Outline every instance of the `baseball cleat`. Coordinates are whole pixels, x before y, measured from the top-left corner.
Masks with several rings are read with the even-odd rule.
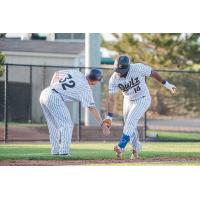
[[[115,150],[116,154],[117,159],[122,159],[122,154],[123,152],[121,148],[117,145],[114,147],[114,152]]]
[[[57,151],[51,151],[51,154],[54,155],[59,155],[59,152]]]
[[[130,159],[133,160],[135,160],[139,158],[139,156],[136,150],[133,149],[132,152]]]
[[[69,153],[62,153],[58,154],[61,156],[65,156],[70,157],[72,155]]]

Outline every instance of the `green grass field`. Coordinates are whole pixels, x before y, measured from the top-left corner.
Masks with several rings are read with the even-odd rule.
[[[152,133],[157,134],[157,138],[152,138],[157,141],[168,141],[185,142],[200,142],[200,133],[188,133],[174,132],[160,131],[156,131],[150,130],[152,131],[147,131],[147,135],[148,133],[150,134]]]
[[[59,156],[52,156],[50,153],[50,144],[0,144],[0,160],[99,160],[112,159],[116,156],[113,151],[113,147],[115,143],[94,143],[75,143],[71,145],[71,157]],[[162,158],[166,157],[171,158],[193,158],[200,157],[200,143],[198,142],[191,143],[191,142],[182,143],[178,142],[147,142],[143,144],[143,149],[140,154],[140,158],[142,162],[132,163],[123,163],[118,165],[152,165],[151,162],[145,162],[146,159],[157,158]],[[169,162],[165,162],[165,165],[200,165],[200,158],[198,161],[194,161],[186,162],[182,163],[177,161],[176,163]],[[130,147],[129,145],[124,155],[124,159],[128,159],[130,155]],[[154,165],[163,165],[163,163],[158,161],[153,164]],[[110,165],[114,165],[111,162]]]

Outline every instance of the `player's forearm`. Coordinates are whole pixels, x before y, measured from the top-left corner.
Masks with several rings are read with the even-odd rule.
[[[100,127],[103,121],[99,113],[96,108],[97,107],[89,107],[89,111],[92,113],[96,120],[99,125]]]
[[[151,76],[153,78],[161,83],[163,83],[164,80],[158,72],[154,71],[152,71]]]
[[[103,124],[107,126],[106,127],[110,128],[112,124],[113,112],[114,110],[115,98],[114,94],[109,94],[108,105],[108,112],[106,117],[103,121]]]
[[[171,84],[167,81],[163,79],[159,73],[155,71],[152,71],[151,76],[152,77],[158,81],[163,84],[163,86],[169,90],[170,90],[171,93],[175,93],[176,91],[176,87],[172,84]]]
[[[104,124],[102,119],[99,113],[96,108],[97,107],[89,107],[90,112],[92,113],[100,127],[101,127],[104,135],[109,135],[110,133],[109,128],[105,125],[107,124]]]
[[[109,95],[108,106],[108,113],[113,113],[114,111],[115,98],[114,95]]]

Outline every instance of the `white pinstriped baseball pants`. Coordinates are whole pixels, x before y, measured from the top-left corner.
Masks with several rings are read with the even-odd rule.
[[[49,133],[51,148],[51,153],[54,154],[69,154],[70,152],[70,147],[72,135],[73,127],[73,123],[68,109],[64,102],[59,94],[53,91],[49,88],[45,88],[41,93],[40,98],[39,100],[45,117],[47,122]]]
[[[123,133],[129,136],[130,136],[130,142],[134,150],[138,151],[141,149],[141,145],[139,141],[137,126],[139,120],[144,114],[147,111],[151,104],[151,97],[142,97],[142,98],[132,101],[126,98],[124,98],[123,108],[124,124],[125,122],[124,126]]]

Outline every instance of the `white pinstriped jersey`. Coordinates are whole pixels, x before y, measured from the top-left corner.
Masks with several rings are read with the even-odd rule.
[[[147,65],[140,63],[134,63],[136,64],[131,64],[127,75],[126,78],[122,77],[120,77],[117,73],[113,73],[109,81],[109,93],[112,94],[113,94],[119,91],[119,89],[121,90],[125,98],[127,98],[130,100],[135,100],[140,98],[144,96],[149,97],[150,97],[149,91],[145,82],[145,77],[149,77],[151,74],[151,67]]]
[[[60,70],[62,71],[58,71],[57,78],[56,76],[55,80],[52,79],[50,87],[52,88],[50,89],[55,89],[61,96],[64,101],[66,102],[73,101],[77,101],[81,102],[83,107],[95,107],[94,99],[93,98],[92,91],[84,74],[78,71],[74,70]]]

